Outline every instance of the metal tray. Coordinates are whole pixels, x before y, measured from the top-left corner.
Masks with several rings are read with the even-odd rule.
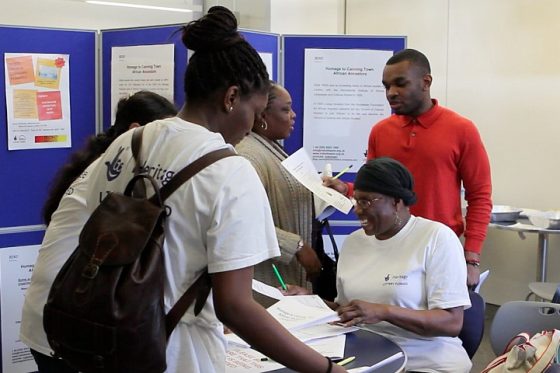
[[[518,220],[522,209],[514,207],[502,205],[494,205],[491,214],[491,222],[514,222]]]

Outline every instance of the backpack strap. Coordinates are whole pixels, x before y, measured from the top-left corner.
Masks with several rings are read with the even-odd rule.
[[[195,299],[196,297],[195,310],[195,315],[198,315],[205,303],[211,288],[210,276],[205,268],[203,274],[190,286],[166,315],[166,332],[167,334],[167,339],[181,318]],[[229,148],[224,148],[209,153],[199,158],[185,167],[172,177],[170,181],[161,188],[159,193],[161,201],[165,201],[173,192],[194,175],[206,167],[223,158],[238,155],[235,151]]]
[[[140,163],[139,154],[140,148],[141,150],[142,140],[142,136],[144,128],[143,126],[136,128],[133,132],[131,143],[131,149],[133,157],[136,161],[135,175],[138,172]]]
[[[199,158],[181,170],[176,174],[160,189],[161,200],[164,201],[178,188],[189,179],[204,168],[223,158],[238,155],[235,151],[229,148],[224,148],[209,153]]]
[[[210,276],[206,268],[203,273],[187,290],[179,299],[176,303],[166,315],[165,321],[166,325],[166,336],[168,340],[169,337],[181,318],[192,303],[196,297],[195,312],[195,316],[199,313],[205,303],[211,288]]]
[[[134,176],[139,175],[141,170],[141,160],[139,157],[141,147],[144,127],[143,126],[136,128],[133,132],[131,143],[131,151],[134,159],[136,163],[134,169]],[[146,187],[144,182],[139,182],[134,184],[133,194],[139,198],[144,198],[146,195]]]

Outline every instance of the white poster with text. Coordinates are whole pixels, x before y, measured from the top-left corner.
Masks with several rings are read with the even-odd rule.
[[[174,44],[164,44],[160,45],[153,45],[122,47],[112,47],[111,70],[111,124],[114,123],[116,108],[119,100],[124,97],[127,97],[141,90],[147,90],[158,94],[173,102],[174,98]]]
[[[20,341],[19,336],[22,309],[26,290],[29,286],[35,262],[37,258],[40,245],[0,248],[0,288],[2,367],[2,373],[18,373],[37,372],[37,367],[28,347]]]
[[[338,172],[351,164],[356,172],[364,162],[366,158],[368,136],[372,126],[380,120],[390,115],[391,111],[385,96],[385,90],[382,84],[382,73],[386,62],[392,55],[393,51],[326,49],[305,49],[304,103],[303,124],[304,129],[303,136],[304,147],[310,156],[317,169],[323,169],[326,163],[331,163],[333,171]]]

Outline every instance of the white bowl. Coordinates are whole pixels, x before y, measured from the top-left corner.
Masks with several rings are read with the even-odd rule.
[[[514,207],[502,205],[494,205],[492,209],[491,216],[491,222],[512,222],[517,221],[522,210],[522,209]]]
[[[531,223],[532,224],[538,227],[545,229],[557,230],[560,229],[560,211],[548,211],[546,212],[537,213],[528,215],[528,217]]]

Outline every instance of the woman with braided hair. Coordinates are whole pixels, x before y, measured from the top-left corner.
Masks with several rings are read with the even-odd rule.
[[[199,314],[195,316],[193,306],[184,314],[169,338],[166,352],[167,372],[211,373],[225,371],[226,341],[223,332],[224,324],[253,347],[280,363],[300,372],[341,372],[345,371],[298,340],[286,330],[261,306],[252,297],[253,266],[280,254],[267,196],[255,170],[247,160],[239,156],[230,156],[220,160],[203,169],[176,190],[166,201],[170,213],[165,222],[165,240],[163,249],[165,265],[164,302],[166,313],[196,280],[207,270],[211,278],[212,291]],[[158,175],[172,175],[204,155],[216,150],[231,149],[249,133],[254,122],[265,109],[268,97],[269,79],[265,66],[258,54],[237,30],[237,21],[232,12],[221,6],[209,8],[208,14],[182,27],[182,42],[192,52],[184,78],[186,101],[177,117],[153,122],[145,126],[140,153],[144,169],[151,170]],[[107,150],[101,160],[88,176],[91,187],[86,196],[88,211],[93,211],[99,204],[99,196],[108,192],[123,190],[134,173],[135,163],[130,148],[132,133],[126,133],[115,141]],[[118,170],[108,175],[108,164],[119,164]]]

